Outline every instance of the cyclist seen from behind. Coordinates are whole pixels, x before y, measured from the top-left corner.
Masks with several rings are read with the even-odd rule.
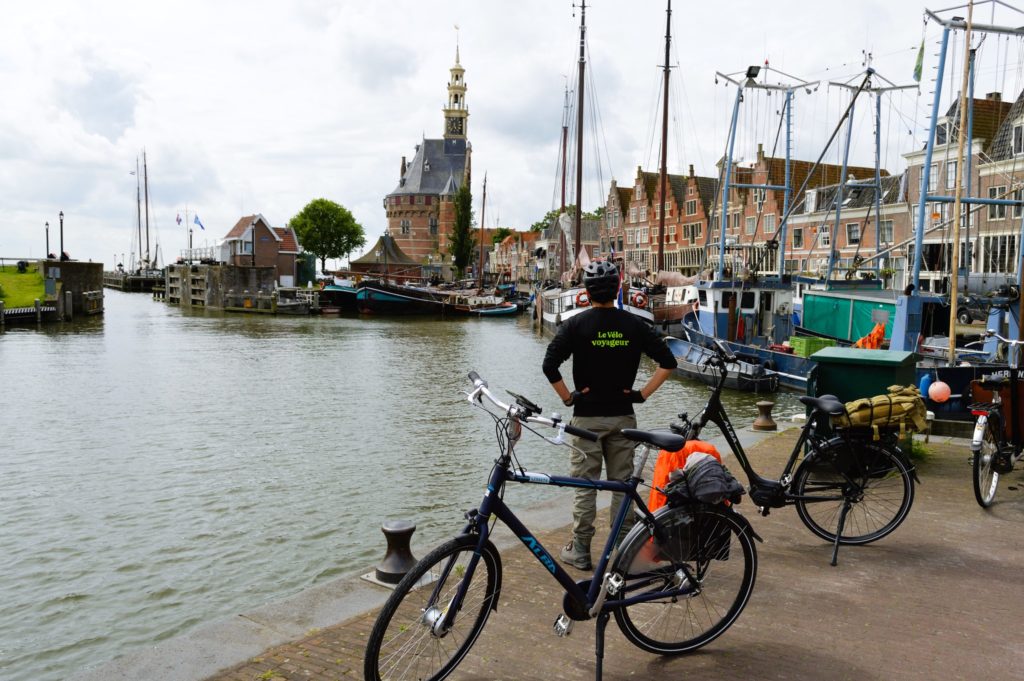
[[[574,446],[585,453],[572,452],[570,475],[600,480],[603,462],[607,479],[624,481],[632,474],[634,443],[621,435],[622,429],[637,427],[633,405],[647,400],[672,373],[678,363],[663,340],[648,323],[614,305],[620,285],[618,269],[612,262],[593,261],[584,268],[583,279],[591,308],[564,322],[549,345],[542,366],[544,373],[565,405],[575,408],[571,424],[599,434],[597,443],[574,437]],[[573,511],[573,537],[560,553],[562,561],[581,570],[592,570],[590,547],[595,532],[596,490],[576,489]],[[640,390],[633,389],[642,353],[658,363],[659,367]],[[568,388],[558,369],[571,355],[574,390]],[[614,493],[609,518],[614,519],[623,498],[622,493]],[[631,513],[619,536],[620,541],[634,521]]]

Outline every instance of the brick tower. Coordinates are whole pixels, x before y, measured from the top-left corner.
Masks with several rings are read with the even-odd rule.
[[[424,139],[416,146],[412,160],[401,159],[399,184],[384,200],[388,229],[398,246],[411,258],[429,267],[445,268],[452,261],[448,249],[448,239],[454,224],[454,195],[460,187],[471,180],[471,146],[468,140],[468,109],[466,105],[466,84],[457,46],[454,65],[450,69],[447,104],[443,111],[443,139]]]

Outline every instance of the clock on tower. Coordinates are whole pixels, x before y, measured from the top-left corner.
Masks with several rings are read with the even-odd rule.
[[[459,117],[451,117],[447,119],[446,125],[446,129],[449,134],[458,135],[463,134],[463,119]]]

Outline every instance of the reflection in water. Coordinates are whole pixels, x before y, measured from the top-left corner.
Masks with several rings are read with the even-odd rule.
[[[521,393],[551,410],[558,402],[539,369],[547,340],[533,329],[528,318],[448,321],[357,318],[297,318],[186,312],[139,295],[107,291],[105,315],[62,326],[11,328],[0,335],[0,370],[5,386],[0,471],[0,555],[6,556],[5,579],[0,581],[0,676],[6,679],[56,679],[212,620],[291,594],[323,579],[367,569],[379,561],[384,547],[379,524],[388,517],[416,521],[414,552],[420,554],[461,527],[463,510],[477,503],[496,448],[491,420],[465,403],[466,373],[475,369],[495,387]],[[638,410],[641,427],[663,426],[684,409],[693,414],[704,401],[704,386],[672,380]],[[520,460],[530,469],[567,474],[568,451],[527,436],[518,449]],[[517,507],[551,499],[569,505],[564,493],[540,486],[517,487],[506,496]],[[752,395],[731,395],[729,406],[739,426],[753,418]]]

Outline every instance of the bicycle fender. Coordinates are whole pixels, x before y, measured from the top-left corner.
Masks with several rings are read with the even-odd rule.
[[[988,416],[984,415],[979,415],[975,423],[971,444],[971,448],[972,452],[977,452],[981,450],[981,448],[988,421]]]
[[[732,515],[743,527],[743,531],[749,534],[760,543],[764,543],[763,538],[757,534],[749,520],[745,516],[734,510],[730,510]]]

